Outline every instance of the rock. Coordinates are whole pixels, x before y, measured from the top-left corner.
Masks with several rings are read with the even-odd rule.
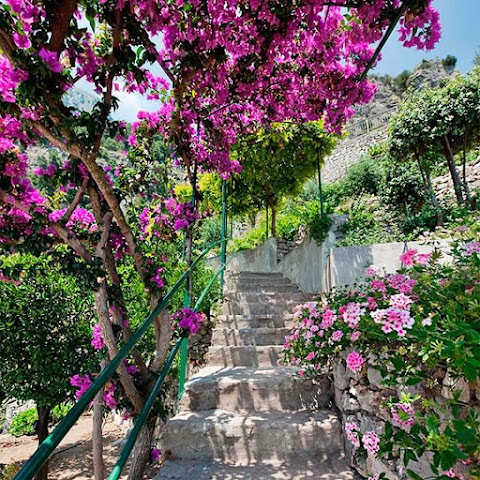
[[[460,402],[467,403],[470,401],[471,395],[470,388],[466,380],[460,377],[458,378],[453,378],[448,371],[442,383],[443,385],[441,392],[442,396],[447,399],[453,399],[454,397],[455,390],[459,390],[461,393],[459,399]]]
[[[336,359],[333,363],[332,367],[335,387],[340,390],[344,390],[348,388],[349,382],[347,375],[346,369],[342,361]]]
[[[384,473],[387,479],[392,480],[399,480],[399,477],[395,474],[381,461],[377,458],[368,453],[368,455],[366,460],[366,464],[369,474],[372,475]]]
[[[406,468],[403,464],[403,457],[399,464],[399,472],[404,478],[408,478],[407,473],[407,469],[411,469],[416,473],[422,478],[430,478],[434,475],[430,467],[430,464],[433,460],[433,456],[429,455],[424,455],[417,461],[410,461]]]
[[[377,369],[370,367],[369,367],[367,371],[367,377],[368,379],[370,384],[377,388],[385,388],[380,384],[382,384],[383,378],[381,374]]]
[[[360,405],[356,398],[352,396],[348,393],[344,392],[341,399],[340,408],[343,412],[348,413],[352,413],[359,412],[361,409]]]

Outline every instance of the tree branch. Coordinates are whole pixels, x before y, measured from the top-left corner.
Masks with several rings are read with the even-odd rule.
[[[69,29],[71,21],[76,9],[76,0],[64,0],[60,2],[46,2],[47,18],[50,22],[51,39],[48,45],[48,50],[58,53],[63,49],[65,37]],[[47,9],[49,5],[51,9]]]
[[[89,178],[85,178],[82,183],[80,187],[76,193],[74,198],[72,202],[60,220],[64,222],[68,222],[69,219],[72,214],[80,203],[83,198],[84,194],[89,182]]]

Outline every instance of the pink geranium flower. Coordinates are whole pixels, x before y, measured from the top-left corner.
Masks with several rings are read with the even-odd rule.
[[[354,351],[349,354],[346,361],[347,362],[347,366],[351,371],[355,372],[359,372],[362,368],[364,363],[365,363],[365,359],[362,356],[362,355]]]

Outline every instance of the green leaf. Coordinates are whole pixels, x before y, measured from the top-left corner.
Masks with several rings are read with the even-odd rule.
[[[403,460],[404,466],[408,466],[408,465],[411,460],[416,461],[417,459],[417,457],[415,453],[411,450],[405,450]]]
[[[410,469],[407,469],[407,472],[409,476],[412,480],[424,480],[424,478],[417,474],[417,473]]]

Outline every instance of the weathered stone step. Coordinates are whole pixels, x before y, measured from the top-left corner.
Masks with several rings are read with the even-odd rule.
[[[295,285],[289,282],[276,283],[260,282],[253,282],[245,281],[247,282],[232,283],[226,284],[225,290],[224,290],[226,294],[239,291],[246,292],[264,291],[280,293],[287,292],[300,292],[299,288]]]
[[[277,361],[282,358],[283,346],[271,345],[269,346],[213,346],[209,348],[208,355],[208,365],[212,366],[231,367],[245,366],[248,367],[262,367],[277,366]]]
[[[285,337],[291,330],[287,328],[270,328],[255,328],[233,329],[218,328],[213,330],[212,335],[212,346],[239,346],[254,345],[258,346],[273,345],[283,345],[285,341]]]
[[[326,407],[331,400],[330,382],[327,375],[321,375],[315,380],[298,377],[298,368],[288,367],[266,368],[262,369],[241,367],[220,369],[212,367],[208,367],[203,369],[186,383],[184,395],[181,402],[181,410],[197,411],[218,409],[235,412],[255,412],[311,410],[316,410]]]
[[[248,315],[232,314],[234,315],[218,315],[217,318],[218,323],[217,324],[218,328],[231,328],[235,329],[252,328],[281,328],[285,327],[290,328],[295,323],[293,314],[270,314]]]
[[[264,301],[260,300],[256,301],[252,299],[249,301],[235,301],[225,302],[221,308],[221,314],[227,315],[228,314],[254,315],[269,314],[275,313],[280,314],[291,313],[294,307],[304,302],[297,300],[285,300],[272,298],[271,301]]]
[[[281,463],[255,463],[243,466],[229,465],[219,462],[206,462],[173,460],[166,462],[154,480],[265,480],[354,480],[355,475],[346,465],[345,461],[341,458],[333,458],[326,461],[320,461],[313,459],[309,461],[297,460]]]
[[[270,280],[290,280],[284,276],[282,272],[264,272],[242,271],[235,271],[227,270],[226,275],[226,280],[235,279]]]
[[[175,458],[184,459],[201,459],[216,460],[237,465],[251,464],[253,462],[299,460],[313,456],[319,459],[343,457],[343,444],[341,424],[337,416],[330,411],[319,411],[314,413],[307,411],[289,413],[285,412],[276,412],[266,413],[260,412],[243,414],[220,410],[210,410],[199,412],[184,412],[171,419],[163,428],[160,442],[163,452],[170,451]]]
[[[233,284],[248,284],[253,283],[267,285],[296,285],[290,279],[284,276],[280,273],[264,273],[244,272],[232,274],[227,272],[225,279],[226,285]]]
[[[248,291],[247,292],[241,291],[226,293],[225,294],[226,301],[231,302],[256,302],[280,304],[286,302],[296,302],[299,304],[311,300],[311,296],[299,291],[283,292],[279,294],[278,292],[265,291]]]

